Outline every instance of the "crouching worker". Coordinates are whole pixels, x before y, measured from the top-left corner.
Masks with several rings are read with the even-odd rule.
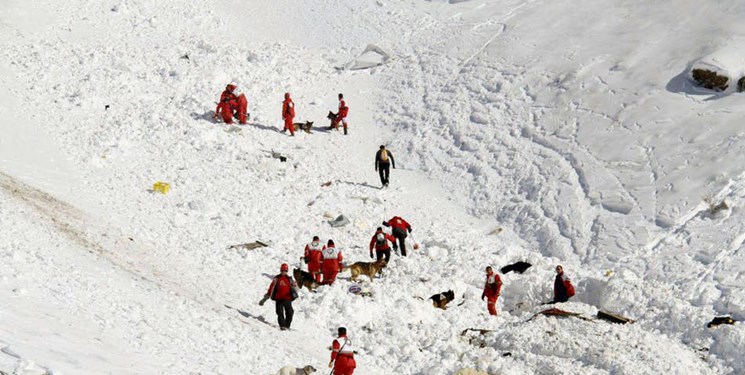
[[[345,327],[338,327],[338,338],[333,341],[332,346],[331,360],[328,367],[334,369],[333,371],[334,375],[352,375],[356,367],[356,362],[354,358],[354,352],[351,341],[347,337]]]
[[[247,107],[247,99],[244,94],[236,95],[234,93],[237,86],[230,83],[222,93],[213,118],[217,119],[219,115],[225,124],[233,124],[233,116],[237,117],[240,124],[245,124],[248,118]]]
[[[278,317],[278,324],[281,330],[289,330],[293,318],[294,312],[292,305],[292,301],[298,297],[298,290],[297,285],[293,279],[288,275],[289,267],[287,263],[282,263],[280,270],[280,274],[275,276],[272,281],[267,292],[259,304],[261,307],[270,297],[275,303],[275,310]]]

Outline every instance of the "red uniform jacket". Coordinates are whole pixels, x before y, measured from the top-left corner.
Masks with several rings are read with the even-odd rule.
[[[225,102],[225,101],[238,104],[237,103],[237,96],[233,93],[227,89],[222,92],[220,99],[220,102]]]
[[[341,251],[333,246],[329,246],[322,251],[323,259],[322,268],[323,272],[336,272],[343,268],[343,257]]]
[[[500,295],[501,291],[502,284],[501,279],[498,274],[492,273],[491,275],[487,275],[483,293],[487,298],[493,299]]]
[[[295,117],[294,102],[290,99],[286,99],[283,101],[282,116],[283,119],[287,119],[287,118],[291,119]]]
[[[343,99],[339,101],[339,107],[337,117],[339,119],[347,117],[349,109],[346,105],[345,101]]]
[[[389,234],[380,231],[375,233],[372,237],[370,242],[369,247],[371,253],[374,246],[376,251],[383,251],[391,248],[390,247],[387,242],[395,243],[396,239]],[[377,235],[382,232],[385,236],[385,240],[381,243],[377,243]]]
[[[394,216],[394,217],[389,220],[389,221],[384,224],[393,228],[395,228],[404,231],[410,231],[411,227],[409,223],[407,222],[402,218],[398,216]]]
[[[308,261],[309,271],[319,271],[321,263],[323,259],[322,251],[327,248],[319,243],[319,248],[311,248],[311,244],[307,244],[305,248],[305,252],[304,254]]]
[[[289,276],[280,274],[274,277],[271,283],[267,292],[271,299],[277,301],[293,300],[296,295],[297,291],[296,292],[297,286],[294,280],[292,280]]]
[[[555,279],[554,290],[554,296],[555,300],[561,300],[564,296],[564,299],[571,297],[575,295],[575,290],[568,276],[562,272],[563,273],[557,275]]]
[[[338,367],[347,369],[350,368],[355,368],[356,364],[354,360],[354,352],[351,343],[346,336],[340,336],[336,339],[335,339],[332,345],[331,362],[336,361],[335,368]]]

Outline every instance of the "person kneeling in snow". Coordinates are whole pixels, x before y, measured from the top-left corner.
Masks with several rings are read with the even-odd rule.
[[[575,290],[570,280],[567,275],[563,273],[563,268],[561,265],[557,265],[556,270],[557,276],[556,274],[554,285],[554,298],[553,303],[563,302],[567,302],[569,298],[575,295]]]
[[[261,306],[270,298],[275,301],[275,310],[278,317],[278,323],[281,330],[289,330],[293,318],[294,312],[292,305],[292,301],[298,297],[298,290],[297,285],[293,279],[288,275],[289,267],[287,263],[281,264],[280,274],[275,276],[272,281],[267,292],[259,304]]]
[[[494,272],[491,266],[486,266],[486,280],[483,292],[481,297],[482,301],[486,296],[487,300],[487,307],[490,315],[496,316],[497,314],[496,306],[497,300],[501,293],[502,282],[498,274]]]
[[[326,248],[322,250],[323,261],[321,267],[323,275],[323,284],[327,284],[329,285],[333,284],[340,270],[343,269],[343,258],[340,249],[336,248],[333,240],[329,239]]]
[[[240,124],[246,124],[248,115],[247,112],[247,99],[244,94],[236,96],[234,92],[237,86],[233,84],[228,84],[222,93],[213,118],[221,117],[224,123],[229,124],[233,124],[233,116],[237,117]]]

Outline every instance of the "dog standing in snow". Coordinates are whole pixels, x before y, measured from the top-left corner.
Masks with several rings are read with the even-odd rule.
[[[311,374],[317,371],[313,366],[308,365],[302,368],[296,368],[291,366],[287,366],[283,367],[278,371],[276,375],[306,375]]]

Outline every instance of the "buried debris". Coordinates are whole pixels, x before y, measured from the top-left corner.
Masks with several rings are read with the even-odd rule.
[[[361,296],[366,297],[372,296],[372,292],[369,287],[368,285],[360,283],[355,283],[351,285],[350,285],[348,289],[349,293]]]
[[[167,194],[170,190],[170,184],[165,182],[162,182],[158,181],[153,184],[153,186],[152,191],[155,192],[163,194]]]
[[[623,324],[634,323],[635,321],[617,314],[605,311],[598,310],[597,314],[597,318],[609,321],[613,323]]]
[[[454,373],[453,375],[490,375],[486,372],[469,368],[461,368],[461,369]]]
[[[552,308],[541,311],[535,314],[529,319],[526,321],[530,321],[541,315],[547,316],[564,317],[575,317],[587,321],[591,321],[593,320],[583,316],[579,313],[570,312],[556,308]]]
[[[526,270],[532,266],[533,265],[527,262],[520,261],[501,268],[500,271],[504,274],[506,274],[513,271],[521,274],[525,272]]]
[[[233,245],[229,246],[228,249],[238,249],[251,250],[263,247],[266,247],[270,245],[261,241],[255,241],[253,242],[248,243]]]
[[[707,324],[707,328],[711,328],[716,327],[720,325],[725,324],[731,325],[735,323],[737,321],[728,316],[725,317],[715,317],[712,321]]]
[[[717,72],[705,69],[693,69],[691,73],[693,79],[698,85],[703,87],[707,89],[718,91],[724,91],[728,88],[728,84],[729,78],[726,76],[717,74]]]
[[[332,227],[339,227],[344,226],[350,223],[350,221],[343,215],[339,215],[336,219],[328,221],[328,222],[331,226]]]
[[[485,329],[467,328],[461,332],[461,336],[465,336],[464,339],[471,345],[483,348],[489,345],[486,340],[483,336],[487,333],[495,332],[493,330]],[[477,332],[479,335],[466,335],[470,332]]]

